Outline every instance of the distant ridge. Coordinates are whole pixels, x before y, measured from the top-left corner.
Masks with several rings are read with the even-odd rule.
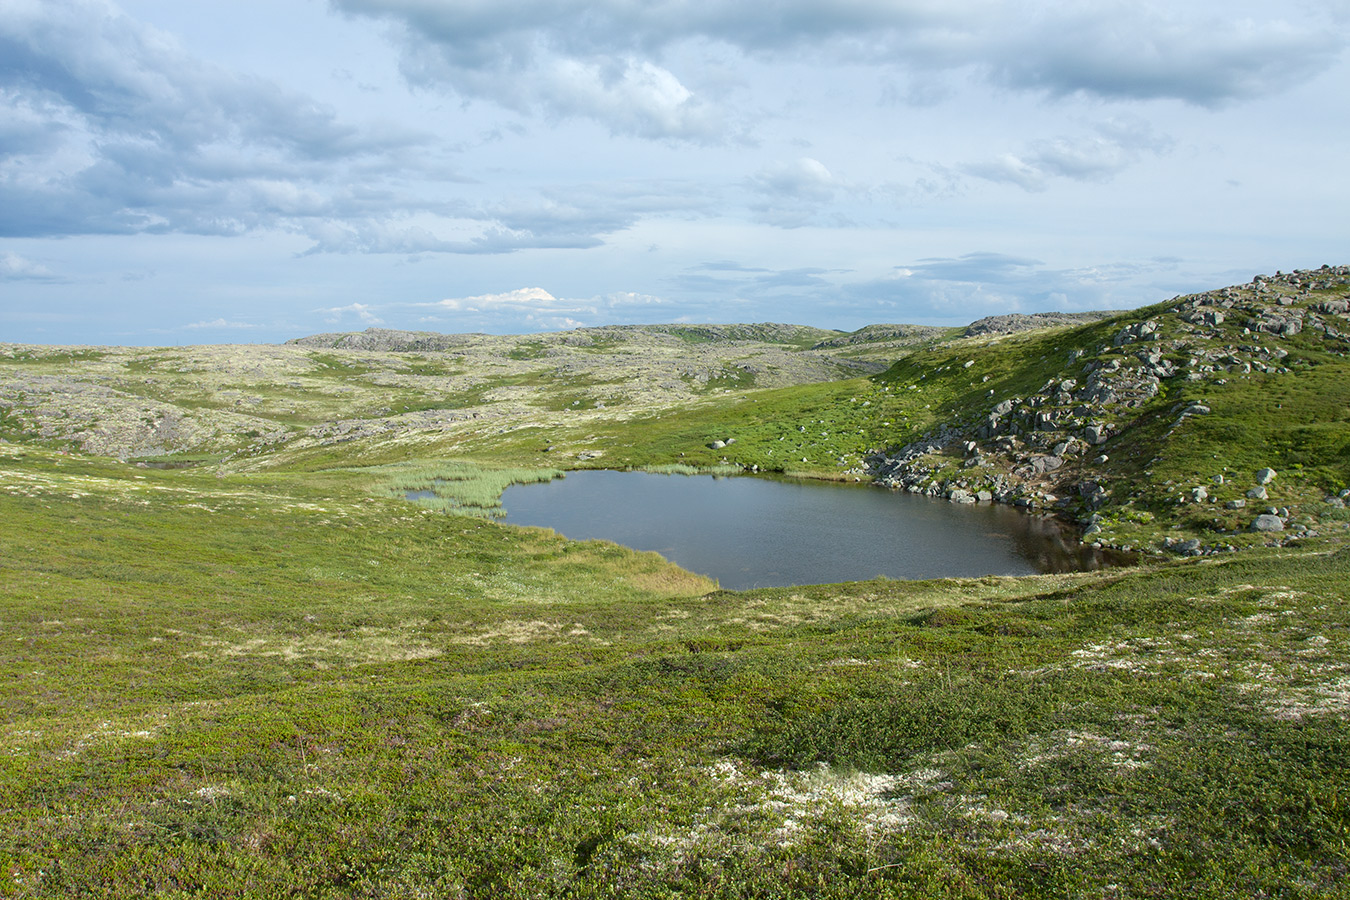
[[[658,334],[669,335],[693,343],[745,341],[806,347],[839,336],[841,332],[805,326],[776,323],[750,324],[672,324],[599,326],[562,332],[541,333],[530,338],[541,338],[548,333],[564,340],[569,337],[614,339],[629,334]],[[288,340],[285,344],[312,348],[361,350],[381,352],[436,352],[459,347],[489,336],[481,333],[455,334],[375,328],[369,328],[361,332],[325,333]]]
[[[613,339],[632,334],[667,335],[692,343],[717,343],[743,341],[784,345],[821,350],[838,349],[870,344],[909,346],[955,336],[953,328],[907,324],[874,324],[849,332],[789,324],[767,322],[748,324],[691,324],[611,325],[529,335],[535,339],[551,333],[556,338]],[[287,340],[285,344],[312,348],[360,350],[378,352],[437,352],[461,347],[488,336],[482,333],[447,333],[371,328],[358,332],[323,333]],[[966,327],[963,336],[1009,334],[1034,329],[1092,323],[1120,314],[1119,310],[1070,313],[1056,312],[1000,315],[983,318]]]

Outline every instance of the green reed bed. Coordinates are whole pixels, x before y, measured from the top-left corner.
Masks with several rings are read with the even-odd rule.
[[[632,471],[640,471],[655,474],[680,475],[717,475],[726,476],[743,474],[746,470],[740,465],[722,465],[700,466],[681,464],[665,464],[634,467]]]
[[[379,474],[379,490],[391,497],[406,498],[411,494],[432,494],[409,498],[420,505],[451,513],[498,518],[505,514],[500,505],[502,493],[509,485],[545,482],[565,476],[562,471],[555,469],[495,468],[464,460],[448,460],[429,463],[414,463],[380,467],[371,471]]]

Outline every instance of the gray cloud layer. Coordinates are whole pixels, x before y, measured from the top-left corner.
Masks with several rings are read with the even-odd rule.
[[[294,219],[361,214],[363,206],[383,207],[387,200],[341,187],[341,174],[373,160],[384,163],[418,142],[413,134],[380,134],[340,122],[333,110],[265,80],[237,75],[194,60],[165,35],[141,25],[101,0],[50,0],[40,3],[19,2],[0,7],[0,99],[7,123],[0,127],[0,237],[176,231],[203,234],[233,234]]]
[[[557,166],[553,175],[474,192],[443,158],[457,150],[439,136],[353,123],[303,93],[200,61],[170,37],[123,14],[109,0],[11,0],[0,5],[0,238],[151,233],[234,235],[272,228],[308,237],[312,254],[497,254],[538,249],[587,249],[650,219],[740,217],[781,228],[850,226],[926,188],[854,181],[836,157],[722,162],[719,172],[610,179]],[[735,0],[463,0],[330,0],[331,8],[358,20],[386,22],[399,43],[405,79],[549,121],[581,119],[626,137],[712,144],[745,142],[760,99],[727,71],[812,64],[825,73],[864,66],[881,96],[896,79],[910,84],[910,98],[941,103],[941,79],[972,74],[986,86],[1059,98],[1079,94],[1109,101],[1164,99],[1209,106],[1270,94],[1324,70],[1343,50],[1343,29],[1321,28],[1316,16],[1290,21],[1186,12],[1142,2],[1021,2],[925,0],[776,0],[754,5]],[[1021,142],[1017,150],[966,164],[950,163],[946,172],[1042,191],[1057,180],[1102,181],[1171,144],[1141,120],[1118,115],[1077,134]],[[12,281],[53,277],[11,261],[0,275]],[[543,150],[518,165],[526,169],[548,155]]]
[[[1156,134],[1146,122],[1118,119],[1097,125],[1088,136],[1062,137],[1035,142],[1020,153],[1006,154],[998,159],[968,164],[962,168],[966,173],[992,181],[1014,184],[1030,191],[1044,191],[1052,180],[1062,178],[1079,181],[1104,181],[1122,171],[1147,153],[1164,153],[1172,147],[1172,139]]]
[[[995,84],[1057,96],[1084,94],[1110,99],[1173,99],[1207,107],[1275,92],[1325,69],[1344,48],[1343,38],[1315,22],[1258,21],[1238,15],[1189,14],[1174,7],[1142,2],[1024,2],[911,0],[779,0],[755,4],[731,0],[500,0],[433,4],[420,0],[329,0],[336,10],[395,23],[404,48],[404,74],[414,84],[443,86],[466,98],[489,100],[513,110],[596,120],[618,134],[713,142],[732,138],[723,109],[691,87],[699,78],[696,63],[679,75],[682,54],[692,48],[728,48],[744,57],[771,62],[806,58],[833,64],[867,64],[927,75],[947,70],[971,69]]]

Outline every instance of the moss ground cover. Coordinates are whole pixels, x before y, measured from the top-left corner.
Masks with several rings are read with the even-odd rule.
[[[0,672],[5,721],[0,733],[0,885],[9,896],[609,897],[1335,895],[1345,883],[1350,822],[1350,635],[1346,631],[1350,554],[1284,551],[1102,574],[851,584],[728,593],[649,554],[436,512],[370,493],[380,474],[361,470],[217,477],[207,470],[162,471],[11,446],[0,455]]]

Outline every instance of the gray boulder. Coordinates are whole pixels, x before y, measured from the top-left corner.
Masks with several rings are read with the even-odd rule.
[[[1284,530],[1284,522],[1279,516],[1271,514],[1262,514],[1253,521],[1251,528],[1252,531],[1261,532],[1279,532]]]
[[[1277,478],[1277,473],[1271,468],[1267,467],[1262,469],[1257,472],[1256,477],[1257,483],[1263,485],[1268,484]]]
[[[1055,456],[1041,456],[1032,461],[1032,466],[1034,471],[1041,474],[1054,471],[1060,468],[1063,464],[1063,459]]]
[[[1323,312],[1338,314],[1344,314],[1350,311],[1350,300],[1341,299],[1316,303],[1313,308]]]
[[[1099,445],[1103,443],[1108,439],[1109,435],[1107,428],[1103,425],[1089,425],[1084,430],[1084,439],[1090,444],[1095,445]]]
[[[1268,492],[1264,486],[1259,486],[1249,490],[1247,493],[1247,499],[1264,500],[1268,499]]]

